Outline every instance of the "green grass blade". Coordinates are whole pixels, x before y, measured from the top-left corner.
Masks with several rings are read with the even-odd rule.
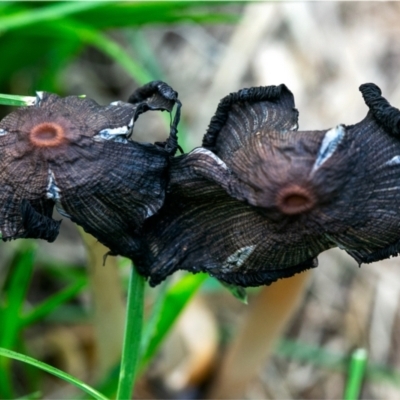
[[[103,53],[107,55],[118,64],[139,84],[144,84],[152,80],[152,76],[142,67],[138,63],[134,61],[132,55],[127,52],[123,47],[116,42],[110,39],[104,34],[88,26],[65,19],[57,23],[49,22],[45,24],[46,28],[53,34],[59,34],[63,37],[77,37],[84,44],[93,46]]]
[[[312,345],[303,342],[295,341],[288,339],[281,339],[276,349],[275,354],[278,356],[295,361],[309,364],[317,368],[326,368],[326,369],[338,372],[347,372],[348,358],[345,354],[334,353],[325,349],[325,348]],[[400,386],[400,372],[384,366],[371,364],[366,364],[365,379],[381,383],[389,384],[399,388]]]
[[[187,274],[169,289],[162,307],[161,315],[154,333],[147,348],[143,349],[143,355],[141,359],[140,369],[143,370],[144,368],[151,359],[171,329],[174,323],[192,297],[207,278],[208,274],[200,273],[195,275],[191,274]]]
[[[2,356],[29,364],[47,372],[77,387],[91,396],[96,399],[101,400],[108,400],[107,398],[97,391],[88,385],[74,377],[58,369],[47,364],[25,355],[4,348],[0,348],[0,356]]]
[[[2,308],[0,326],[1,326],[0,335],[0,347],[14,348],[18,338],[20,330],[20,319],[22,308],[30,282],[33,270],[36,247],[32,242],[28,242],[21,245],[13,260],[10,271],[10,275],[2,294]],[[6,359],[0,359],[0,397],[14,398],[13,392],[10,365],[10,360]]]
[[[67,39],[58,41],[56,45],[50,47],[46,53],[45,59],[46,65],[42,69],[38,71],[38,79],[34,82],[37,87],[44,91],[58,93],[63,92],[65,84],[61,78],[60,80],[60,73],[68,64],[82,49],[82,43],[76,38],[65,38]]]
[[[137,272],[135,267],[132,265],[128,291],[127,306],[124,338],[117,396],[117,400],[131,399],[138,368],[143,318],[144,289],[145,285],[145,279]]]
[[[50,261],[44,257],[40,257],[39,253],[39,262],[43,271],[47,274],[61,283],[66,283],[64,282],[73,283],[80,279],[87,279],[87,274],[84,266],[82,265],[71,264],[67,262],[59,261]]]
[[[160,319],[163,308],[163,304],[164,304],[167,293],[168,283],[168,279],[161,284],[154,303],[152,307],[151,313],[144,328],[142,338],[141,345],[141,349],[146,349],[149,345],[157,326]]]
[[[0,104],[2,105],[15,106],[30,106],[34,104],[36,100],[36,97],[32,96],[22,96],[16,95],[0,94]]]
[[[299,342],[287,339],[281,339],[278,344],[276,351],[277,355],[300,362],[310,363],[320,368],[327,368],[336,371],[345,371],[346,360],[343,354],[337,354],[326,350],[320,347],[311,345],[303,342]]]
[[[220,284],[225,288],[236,298],[241,302],[246,305],[248,304],[248,298],[247,294],[246,289],[240,286],[229,284],[225,282],[221,281],[220,280]]]
[[[127,28],[124,32],[126,40],[130,48],[137,55],[141,62],[141,63],[151,75],[154,80],[165,80],[165,76],[163,71],[160,65],[158,58],[152,49],[148,42],[146,37],[141,29],[137,29],[133,30]]]
[[[348,372],[348,378],[345,390],[344,397],[345,400],[358,400],[361,390],[367,363],[367,351],[361,348],[354,351],[352,355]]]
[[[19,11],[13,14],[0,17],[0,33],[7,31],[24,27],[45,21],[62,19],[66,16],[86,10],[107,5],[107,1],[93,1],[91,2],[62,2],[49,5],[44,7],[34,8],[27,8],[23,11]]]
[[[65,2],[42,6],[33,5],[29,3],[12,4],[10,7],[0,6],[8,12],[0,17],[0,32],[24,28],[47,21],[59,20],[68,16],[72,16],[77,20],[85,24],[89,24],[93,27],[99,29],[127,27],[149,23],[171,23],[191,21],[195,22],[228,23],[237,20],[237,15],[218,12],[212,13],[208,10],[217,6],[227,6],[230,2],[208,2],[205,6],[204,2],[192,1],[188,2],[176,1],[144,1],[126,2],[109,0],[109,1],[75,2]]]
[[[47,299],[39,305],[34,308],[31,312],[21,318],[20,322],[21,326],[25,326],[30,325],[44,318],[55,310],[60,306],[75,297],[87,284],[87,279],[83,278],[72,284],[64,289]]]
[[[22,308],[30,282],[33,270],[35,253],[36,253],[36,245],[32,242],[28,242],[28,244],[24,244],[14,258],[10,278],[5,289],[5,308],[2,313],[3,319],[0,340],[0,347],[12,348],[16,340],[20,327],[20,321]]]
[[[131,55],[126,52],[124,48],[114,41],[108,38],[103,34],[93,29],[84,27],[76,27],[70,26],[70,28],[75,29],[80,38],[88,44],[90,44],[97,48],[104,53],[117,62],[121,67],[125,69],[128,74],[140,84],[144,84],[152,80],[151,75],[137,63],[133,59]]]
[[[116,2],[111,6],[84,11],[74,16],[74,19],[85,24],[90,24],[93,28],[102,29],[112,28],[129,27],[152,23],[188,23],[192,22],[201,23],[232,23],[239,19],[239,13],[233,14],[226,14],[219,11],[215,13],[215,6],[223,7],[229,4],[226,2],[209,2],[205,4],[204,2],[161,1],[136,1],[134,2]]]
[[[36,391],[36,392],[31,393],[27,395],[20,397],[19,397],[15,400],[38,400],[42,398],[43,396],[41,392],[40,391]]]

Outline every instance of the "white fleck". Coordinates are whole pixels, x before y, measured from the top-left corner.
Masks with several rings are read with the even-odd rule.
[[[54,174],[49,168],[48,175],[48,181],[46,197],[49,199],[57,200],[60,199],[60,191],[55,182],[55,179]]]
[[[195,148],[190,154],[203,154],[207,156],[212,158],[215,161],[222,167],[225,169],[228,169],[225,163],[217,156],[212,152],[202,147],[197,147],[199,148]]]
[[[7,134],[8,132],[6,130],[2,129],[0,129],[0,136],[3,136]]]
[[[385,163],[385,165],[390,166],[400,164],[400,156],[398,155],[396,156],[395,156],[390,160]]]
[[[124,143],[124,144],[128,143],[128,140],[123,137],[116,135],[109,135],[103,134],[101,135],[97,135],[93,137],[93,140],[100,142],[106,140],[111,140],[120,143]]]
[[[70,214],[66,213],[61,204],[61,199],[60,190],[56,184],[55,179],[54,173],[49,169],[48,174],[48,182],[46,196],[49,199],[53,200],[55,203],[57,211],[63,216],[67,218],[70,218]]]
[[[133,124],[133,118],[129,123],[129,125],[115,128],[110,128],[104,129],[99,132],[95,135],[93,139],[96,141],[112,140],[121,143],[126,143],[129,141],[123,136],[129,136],[132,130]]]
[[[246,246],[241,248],[237,250],[231,255],[226,259],[222,265],[222,269],[226,269],[231,270],[234,268],[241,267],[252,253],[257,245],[252,245],[250,246]]]
[[[110,105],[114,106],[118,106],[126,103],[122,102],[123,101],[113,101],[115,102],[111,102]]]
[[[126,135],[129,131],[129,127],[127,126],[120,126],[122,127],[110,128],[106,128],[99,132],[100,135],[104,134],[107,135]]]
[[[151,208],[147,206],[145,207],[146,211],[146,219],[152,217],[150,216],[154,215],[155,212],[156,211]]]
[[[43,99],[43,91],[36,91],[36,96],[33,103],[32,104],[28,104],[31,105],[40,106],[40,104]]]
[[[312,169],[311,174],[312,174],[324,163],[331,157],[343,139],[345,134],[345,129],[343,125],[338,125],[338,126],[327,131],[322,142],[318,153],[317,158]]]

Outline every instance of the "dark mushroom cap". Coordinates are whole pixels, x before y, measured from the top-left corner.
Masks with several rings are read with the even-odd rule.
[[[396,206],[400,193],[399,169],[400,153],[400,111],[388,103],[377,86],[371,83],[360,86],[364,100],[370,109],[365,119],[359,123],[351,126],[341,126],[325,131],[295,132],[297,116],[292,96],[285,86],[258,88],[230,95],[221,101],[204,140],[203,144],[221,158],[231,170],[239,182],[235,190],[250,204],[262,208],[265,216],[276,222],[274,226],[280,226],[277,220],[284,221],[287,232],[302,230],[307,235],[330,238],[336,245],[348,251],[359,263],[375,261],[398,253],[400,249],[398,230],[400,215]],[[287,203],[288,190],[298,194],[290,207]]]
[[[340,125],[329,130],[297,132],[297,111],[294,107],[293,97],[285,86],[249,89],[230,95],[222,100],[204,138],[203,147],[174,160],[171,169],[170,185],[164,206],[157,214],[145,222],[143,234],[145,249],[135,262],[143,274],[150,277],[150,283],[154,285],[176,270],[205,271],[226,282],[244,286],[268,284],[279,278],[286,277],[316,265],[315,257],[324,250],[337,246],[347,250],[358,262],[371,262],[400,252],[400,210],[396,205],[400,195],[400,143],[397,138],[400,118],[399,111],[389,105],[375,85],[369,84],[360,87],[370,111],[364,120],[353,126]]]
[[[281,277],[290,276],[297,272],[317,266],[313,256],[332,246],[331,242],[327,239],[322,243],[318,242],[312,243],[314,237],[305,237],[295,233],[290,237],[286,231],[275,232],[276,228],[258,209],[234,198],[229,194],[231,185],[237,183],[230,171],[220,166],[219,161],[211,152],[203,149],[174,159],[172,163],[170,184],[164,205],[157,214],[145,221],[143,231],[143,251],[134,261],[140,272],[150,278],[150,285],[156,285],[178,269],[194,272],[204,271],[225,282],[242,286],[256,286],[270,283]],[[310,254],[308,242],[315,253]],[[292,251],[288,251],[288,241],[292,246]]]
[[[0,181],[4,192],[0,196],[0,228],[3,240],[24,237],[43,238],[52,241],[57,236],[59,223],[50,219],[54,204],[62,215],[69,217],[111,249],[111,254],[120,254],[130,257],[138,247],[138,232],[144,220],[156,212],[163,204],[168,160],[176,149],[176,137],[169,138],[168,149],[165,144],[141,144],[129,140],[135,120],[142,112],[155,109],[171,111],[175,103],[172,90],[168,93],[172,98],[165,99],[161,89],[165,90],[163,82],[154,82],[140,89],[138,93],[146,92],[148,97],[143,96],[139,99],[130,99],[131,103],[116,102],[104,107],[94,101],[73,96],[62,98],[54,94],[42,93],[35,107],[20,108],[5,117],[0,123],[0,142],[1,166]]]
[[[356,155],[357,162],[355,166],[349,173],[350,178],[345,189],[347,202],[343,207],[355,210],[353,219],[346,221],[347,229],[344,235],[334,235],[333,238],[338,246],[346,250],[359,264],[377,261],[399,254],[400,250],[400,238],[399,234],[400,218],[400,117],[400,111],[396,108],[391,106],[386,99],[382,97],[380,89],[374,84],[370,83],[360,86],[360,90],[369,109],[367,116],[360,123],[347,127],[348,135],[354,137],[354,146],[357,150]]]

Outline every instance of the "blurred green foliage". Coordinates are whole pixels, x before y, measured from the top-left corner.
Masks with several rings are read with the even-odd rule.
[[[140,60],[134,60],[127,47],[110,38],[109,31],[124,28],[134,29],[147,24],[171,24],[197,22],[206,23],[223,23],[236,21],[238,16],[214,10],[229,3],[220,2],[207,3],[201,2],[140,2],[95,1],[91,2],[4,2],[0,4],[0,40],[2,52],[2,59],[7,61],[0,63],[0,91],[4,93],[28,94],[24,91],[43,90],[57,92],[63,94],[66,83],[59,78],[63,70],[88,45],[93,46],[118,62],[140,85],[154,78],[141,65]]]

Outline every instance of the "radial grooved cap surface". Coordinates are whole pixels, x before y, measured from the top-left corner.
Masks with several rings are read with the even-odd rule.
[[[179,113],[172,124],[170,134],[166,141],[155,144],[138,143],[130,139],[135,122],[140,115],[149,110],[161,110],[171,112],[176,103],[180,106],[176,92],[163,82],[154,81],[138,89],[127,102],[118,101],[102,107],[92,99],[75,96],[61,97],[44,91],[35,105],[16,109],[0,121],[0,230],[3,241],[23,237],[46,239],[52,241],[58,236],[60,222],[52,219],[54,205],[61,215],[70,218],[108,247],[111,253],[132,257],[139,247],[140,239],[139,233],[144,220],[158,211],[164,200],[169,160],[177,148],[177,133],[176,126],[179,120]]]

